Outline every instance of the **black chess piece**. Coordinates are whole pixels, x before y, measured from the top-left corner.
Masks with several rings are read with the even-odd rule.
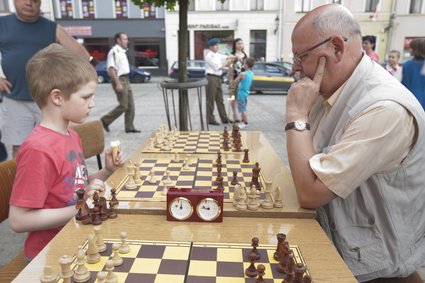
[[[257,248],[259,245],[259,239],[256,237],[254,237],[253,236],[251,245],[253,248],[251,252],[253,252],[256,256],[255,260],[259,260],[260,258],[260,254],[257,249]]]
[[[231,185],[236,185],[238,183],[237,176],[238,172],[237,171],[233,171],[233,178],[231,182]]]
[[[276,251],[274,253],[274,259],[277,261],[279,261],[280,257],[280,247],[281,243],[283,243],[286,239],[286,235],[282,233],[278,233],[277,235],[277,239],[278,243],[277,244]]]
[[[257,267],[258,274],[258,278],[256,279],[255,283],[263,283],[267,282],[263,279],[263,277],[265,274],[265,266],[263,264],[259,264]]]
[[[244,154],[243,163],[248,163],[250,162],[248,153],[249,151],[249,149],[244,149]]]
[[[246,276],[251,277],[256,277],[258,274],[258,272],[254,264],[256,256],[256,254],[252,252],[251,251],[248,255],[248,257],[250,261],[250,265],[245,271]]]
[[[112,219],[116,218],[117,216],[117,212],[116,214],[115,208],[117,207],[119,203],[116,197],[116,190],[117,189],[113,188],[111,190],[111,196],[112,196],[110,201],[109,202],[109,213],[108,217]]]

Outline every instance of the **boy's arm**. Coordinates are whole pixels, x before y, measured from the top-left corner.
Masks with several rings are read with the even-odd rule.
[[[9,224],[13,231],[20,233],[25,232],[36,231],[52,229],[58,227],[65,225],[77,212],[76,207],[72,205],[67,207],[50,209],[38,209],[22,207],[11,205],[9,212]]]
[[[234,81],[235,84],[237,84],[242,80],[245,78],[245,73],[243,72],[242,71]]]

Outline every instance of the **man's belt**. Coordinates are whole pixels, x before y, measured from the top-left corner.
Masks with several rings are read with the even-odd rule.
[[[208,73],[207,76],[211,76],[221,78],[221,75],[211,74]]]

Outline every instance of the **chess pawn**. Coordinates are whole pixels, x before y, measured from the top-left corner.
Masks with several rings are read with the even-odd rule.
[[[85,265],[86,262],[85,257],[85,253],[81,246],[79,246],[78,249],[76,257],[76,264],[77,268],[75,270],[73,278],[74,278],[74,282],[87,282],[90,278],[90,272],[86,266]]]
[[[156,183],[155,172],[152,170],[151,170],[148,175],[146,179],[147,182],[151,184],[155,184]]]
[[[260,258],[260,254],[257,249],[257,248],[259,245],[259,239],[257,237],[253,237],[252,240],[251,246],[253,247],[252,252],[255,253],[256,257],[255,260],[259,260]]]
[[[265,283],[265,279],[264,281],[263,277],[265,274],[265,266],[263,264],[259,264],[257,267],[258,274],[258,278],[256,279],[255,283]]]
[[[190,170],[189,161],[190,160],[186,157],[184,160],[183,166],[182,169],[185,170]]]
[[[246,199],[247,198],[246,189],[243,187],[240,188],[239,197],[239,201],[236,207],[237,210],[247,210],[247,206]]]
[[[306,268],[303,263],[298,263],[295,265],[294,272],[294,283],[303,283],[303,277],[306,270]]]
[[[53,283],[57,282],[57,274],[54,273],[51,266],[49,265],[47,265],[44,267],[43,274],[40,278],[40,282],[43,283]]]
[[[254,252],[250,252],[248,255],[249,261],[250,259],[250,264],[248,268],[245,271],[245,275],[249,277],[256,277],[258,274],[258,272],[254,264],[255,258],[256,258],[256,254]]]
[[[99,271],[101,272],[98,272],[97,277],[97,283],[107,283],[106,280],[107,273],[103,271]]]
[[[119,254],[120,248],[120,244],[118,243],[114,243],[112,246],[113,256],[112,258],[113,264],[115,267],[123,264],[123,260],[121,256]]]
[[[283,202],[281,198],[282,195],[280,186],[276,186],[274,190],[274,204],[273,202],[274,207],[278,208],[282,208],[283,206]]]
[[[100,217],[100,209],[98,204],[97,204],[93,207],[91,215],[92,216],[91,221],[92,224],[95,225],[99,225],[103,222],[102,221]]]
[[[120,248],[119,253],[124,254],[131,252],[130,251],[130,247],[127,242],[127,233],[125,232],[121,232],[120,235],[121,240],[121,244]]]
[[[74,272],[71,268],[72,261],[73,261],[72,257],[71,257],[67,255],[63,255],[59,260],[59,263],[61,267],[61,271],[59,275],[63,280],[65,282],[71,282],[71,279],[74,273]]]
[[[114,268],[113,261],[111,260],[107,260],[105,267],[105,269],[107,272],[106,280],[104,280],[108,283],[114,283],[118,282],[117,276],[113,273]]]
[[[262,203],[261,202],[261,207],[265,209],[271,209],[275,206],[273,204],[273,200],[274,200],[272,195],[271,188],[272,182],[270,181],[265,181],[266,186],[265,191],[265,197]]]
[[[238,184],[237,176],[238,172],[237,171],[233,171],[232,174],[233,174],[233,178],[231,182],[231,185],[234,185]]]
[[[94,226],[94,230],[96,238],[96,244],[98,248],[98,252],[100,253],[105,251],[107,248],[106,244],[104,242],[102,232],[101,225],[97,226]]]
[[[172,184],[172,181],[170,177],[170,171],[168,170],[166,170],[165,175],[166,178],[165,179],[163,182],[164,185],[168,185]]]

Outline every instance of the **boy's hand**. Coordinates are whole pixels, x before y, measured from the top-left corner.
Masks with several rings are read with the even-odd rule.
[[[5,92],[9,94],[11,93],[12,84],[5,78],[0,78],[0,92]]]
[[[96,193],[94,192],[103,193],[105,190],[105,186],[104,182],[98,179],[95,179],[91,182],[90,182],[88,186],[84,195],[84,199],[86,200],[91,197]]]
[[[112,173],[113,172],[119,167],[123,165],[125,161],[124,158],[122,150],[119,150],[118,154],[115,160],[113,160],[112,153],[112,148],[108,148],[105,152],[105,169]]]

